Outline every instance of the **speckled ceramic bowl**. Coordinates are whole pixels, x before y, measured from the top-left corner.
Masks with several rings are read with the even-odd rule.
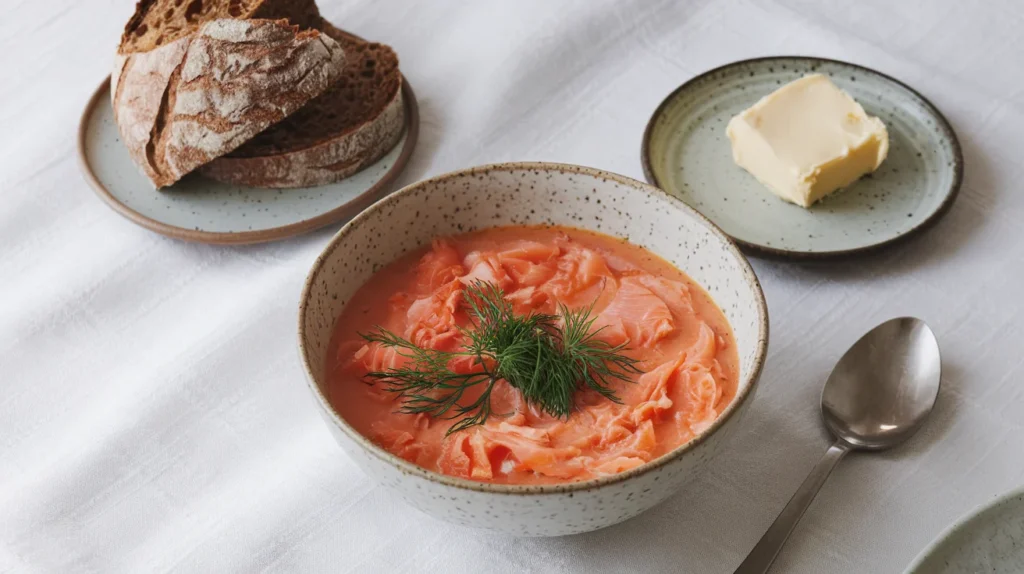
[[[495,164],[447,174],[411,185],[380,201],[345,225],[326,247],[309,274],[302,296],[299,314],[299,345],[311,389],[329,428],[347,453],[367,472],[418,509],[450,522],[524,536],[552,536],[585,532],[611,525],[639,514],[675,493],[719,451],[751,402],[767,349],[768,321],[765,299],[751,267],[735,245],[713,224],[680,201],[651,186],[618,175],[582,167],[544,163]],[[445,476],[404,461],[372,443],[341,418],[324,397],[325,362],[336,321],[350,297],[378,269],[406,252],[428,244],[432,238],[493,226],[518,224],[554,224],[587,229],[625,238],[651,250],[685,271],[711,294],[732,325],[740,357],[740,380],[736,398],[710,427],[692,441],[647,464],[617,475],[587,481],[543,486],[496,485]]]

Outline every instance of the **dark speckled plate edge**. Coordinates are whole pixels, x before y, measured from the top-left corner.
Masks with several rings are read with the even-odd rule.
[[[962,538],[969,537],[972,529],[978,529],[997,512],[1007,506],[1016,504],[1024,506],[1024,486],[1020,486],[1010,491],[1002,494],[987,502],[978,505],[965,514],[957,518],[954,522],[944,529],[921,551],[907,568],[903,574],[930,574],[934,571],[924,567],[933,566],[932,561],[944,555],[948,555],[954,545]],[[976,564],[970,564],[969,567],[976,567]]]
[[[406,108],[406,132],[402,149],[393,166],[372,185],[352,200],[333,209],[304,220],[277,227],[252,231],[228,232],[213,232],[179,227],[148,217],[121,202],[100,182],[88,160],[86,147],[89,119],[96,108],[109,102],[109,91],[110,77],[108,76],[91,96],[81,116],[77,136],[77,149],[78,161],[83,177],[101,199],[118,213],[138,225],[165,236],[186,241],[223,245],[235,245],[264,243],[297,236],[341,221],[357,214],[377,200],[407,165],[418,140],[419,126],[419,111],[415,95],[404,75],[402,79],[403,98]]]
[[[711,75],[752,63],[775,61],[781,62],[824,63],[844,65],[895,83],[919,98],[935,117],[939,128],[950,144],[954,155],[954,176],[944,199],[931,214],[904,234],[863,246],[849,249],[813,252],[784,249],[750,242],[729,235],[747,254],[774,259],[830,259],[867,254],[903,242],[936,224],[950,209],[959,193],[963,178],[964,164],[962,149],[954,130],[946,118],[931,101],[916,90],[892,76],[867,67],[839,60],[810,56],[768,56],[737,61],[719,66],[692,77],[674,90],[661,101],[646,125],[641,144],[641,161],[645,179],[654,186],[664,189],[654,171],[650,157],[653,132],[656,123],[676,97],[695,83]],[[666,190],[675,197],[679,196]]]

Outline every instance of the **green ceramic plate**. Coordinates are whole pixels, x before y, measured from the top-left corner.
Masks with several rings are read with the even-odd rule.
[[[1024,487],[1002,496],[989,504],[982,506],[956,522],[929,545],[907,570],[904,574],[1019,574],[1024,571]]]
[[[372,165],[336,183],[313,188],[278,190],[225,184],[191,173],[167,190],[157,191],[133,162],[121,141],[111,110],[108,78],[100,86],[87,104],[79,126],[78,142],[79,162],[86,180],[103,200],[119,213],[137,224],[164,235],[184,240],[220,244],[243,244],[273,241],[307,232],[352,217],[381,197],[408,162],[417,140],[419,121],[416,99],[408,83],[403,81],[406,120],[405,133],[395,147]]]
[[[915,90],[884,74],[848,63],[809,57],[773,57],[737,62],[706,72],[683,84],[661,103],[647,126],[642,145],[642,158],[646,179],[701,211],[744,247],[765,254],[799,257],[820,257],[850,254],[876,248],[906,237],[934,222],[949,209],[959,190],[963,171],[962,155],[955,133],[940,112]],[[724,130],[730,118],[785,83],[812,72],[825,74],[887,125],[891,144],[888,158],[876,172],[806,210],[780,200],[732,161],[730,144]]]

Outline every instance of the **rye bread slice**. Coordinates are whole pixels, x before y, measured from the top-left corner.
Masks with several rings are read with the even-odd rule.
[[[245,19],[288,19],[290,23],[303,28],[320,29],[323,21],[314,0],[138,0],[135,12],[126,25],[119,47],[118,52],[123,54],[149,51],[192,33],[204,22],[222,18]]]
[[[323,30],[343,47],[348,60],[343,75],[328,91],[286,119],[261,133],[233,152],[204,165],[199,172],[223,182],[257,187],[290,188],[323,185],[343,179],[371,164],[392,149],[400,139],[404,129],[405,113],[397,55],[386,45],[363,41],[324,22]]]
[[[300,31],[285,20],[250,20],[218,19],[204,23],[194,31],[149,51],[116,55],[111,89],[115,123],[131,156],[158,189],[171,184],[201,165],[231,151],[326,91],[344,70],[345,58],[339,43],[314,30]]]

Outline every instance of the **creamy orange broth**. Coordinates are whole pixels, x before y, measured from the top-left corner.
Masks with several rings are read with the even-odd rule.
[[[343,418],[367,437],[394,454],[430,470],[480,481],[521,484],[570,482],[614,474],[643,464],[689,441],[716,418],[736,394],[739,361],[729,323],[707,293],[682,272],[649,251],[617,238],[568,227],[498,227],[434,241],[432,246],[404,256],[377,272],[353,297],[338,320],[328,370],[327,397]],[[384,326],[423,347],[457,351],[462,339],[455,327],[469,322],[461,302],[463,286],[476,279],[500,284],[517,312],[555,312],[556,300],[574,308],[593,304],[601,337],[613,345],[628,340],[632,357],[639,359],[643,374],[614,385],[622,404],[616,404],[589,390],[576,394],[577,407],[568,419],[555,419],[526,404],[515,389],[500,380],[492,395],[492,415],[486,423],[445,437],[453,421],[399,413],[395,395],[364,381],[367,370],[383,370],[404,360],[392,350],[367,344],[357,335]]]

